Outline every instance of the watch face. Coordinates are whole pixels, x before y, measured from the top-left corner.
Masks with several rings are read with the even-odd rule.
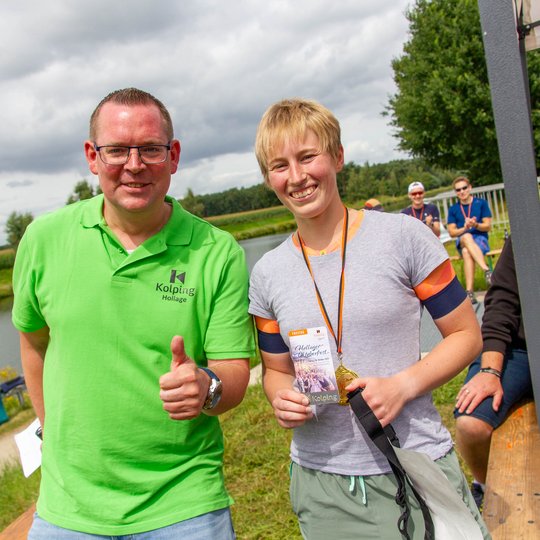
[[[211,380],[206,400],[203,406],[203,409],[208,410],[214,408],[219,402],[221,398],[222,392],[222,383],[218,376],[214,372],[208,368],[202,368],[209,376]]]

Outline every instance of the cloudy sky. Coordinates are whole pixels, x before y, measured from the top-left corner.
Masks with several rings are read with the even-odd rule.
[[[92,2],[20,0],[0,3],[0,101],[3,110],[0,134],[0,245],[5,242],[5,221],[12,211],[41,214],[64,205],[76,182],[84,177],[96,186],[98,180],[87,170],[82,144],[87,135],[88,118],[100,99],[114,89],[133,86],[149,91],[164,102],[172,114],[176,135],[182,142],[181,167],[172,181],[171,195],[182,198],[189,187],[198,195],[261,182],[253,152],[253,140],[260,116],[270,104],[282,98],[299,96],[317,99],[330,108],[341,122],[346,161],[380,163],[403,156],[382,112],[394,88],[390,61],[401,53],[407,34],[406,8],[413,0],[194,0],[124,1],[96,0]]]

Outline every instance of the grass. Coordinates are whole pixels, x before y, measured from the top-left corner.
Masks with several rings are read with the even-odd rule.
[[[41,475],[39,470],[32,474],[29,478],[25,478],[19,463],[9,463],[0,470],[0,508],[2,508],[0,515],[0,532],[4,529],[20,515],[28,509],[37,497]]]
[[[0,271],[0,298],[5,298],[9,297],[13,295],[12,282],[12,274],[13,268],[2,268]]]
[[[36,416],[32,408],[27,408],[15,413],[8,413],[10,420],[4,424],[0,425],[0,436],[11,432],[16,431],[23,426],[25,426],[32,420],[36,417]]]
[[[289,483],[289,447],[292,431],[279,428],[260,384],[249,387],[245,399],[239,407],[223,415],[221,419],[225,443],[225,476],[228,488],[235,500],[232,511],[236,533],[239,540],[301,540],[296,519],[290,507],[288,491]],[[25,479],[18,464],[8,464],[0,473],[0,507],[2,511],[0,517],[0,531],[13,521],[37,499],[40,477],[39,471]],[[434,392],[434,401],[447,427],[454,433],[453,404],[464,377],[463,373]],[[18,414],[9,421],[10,430],[23,424],[33,417],[33,411],[27,410]]]
[[[15,253],[13,249],[9,248],[7,249],[0,250],[0,298],[10,297],[13,293],[11,284],[12,280],[12,269],[15,258]]]
[[[2,510],[0,514],[0,532],[21,514],[28,509],[37,498],[41,474],[39,469],[28,478],[24,477],[20,463],[15,459],[0,466],[0,506]],[[4,399],[10,420],[0,426],[0,437],[9,433],[16,432],[35,418],[35,414],[28,401],[22,410],[17,401],[13,396],[13,402],[11,406]]]
[[[296,228],[296,224],[292,215],[287,208],[282,206],[274,207],[207,218],[208,221],[218,227],[231,233],[237,241],[263,236],[283,233],[292,231]]]
[[[301,538],[295,516],[290,508],[288,495],[289,475],[289,446],[292,433],[278,426],[271,408],[264,395],[261,384],[248,387],[247,395],[239,407],[223,416],[221,420],[225,442],[225,475],[228,488],[235,500],[232,510],[236,533],[239,540],[253,540],[257,539],[276,540]]]

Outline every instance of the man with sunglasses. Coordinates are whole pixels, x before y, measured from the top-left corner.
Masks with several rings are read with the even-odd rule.
[[[90,171],[98,176],[103,194],[69,206],[34,221],[21,242],[15,263],[13,323],[21,333],[21,356],[28,390],[43,429],[42,479],[36,515],[28,539],[33,540],[121,538],[170,540],[178,538],[231,540],[234,536],[229,509],[232,501],[225,488],[222,474],[223,442],[217,415],[240,403],[249,380],[248,360],[255,350],[247,303],[247,272],[243,251],[231,236],[186,212],[167,192],[180,159],[180,142],[174,138],[171,116],[161,102],[146,92],[130,88],[110,93],[96,108],[90,120],[90,138],[83,144]]]
[[[491,272],[485,260],[485,255],[490,249],[488,242],[488,233],[491,229],[491,221],[492,215],[488,204],[485,199],[473,197],[471,192],[472,186],[468,178],[459,175],[452,183],[459,202],[450,207],[448,215],[448,232],[450,236],[456,238],[456,247],[463,258],[466,287],[467,294],[474,305],[478,302],[474,293],[474,279],[475,263],[483,270],[486,282],[489,287],[491,280]]]
[[[440,216],[439,211],[436,205],[428,203],[424,203],[425,190],[423,184],[420,182],[416,181],[411,183],[408,188],[408,196],[412,203],[412,205],[402,210],[401,213],[417,218],[429,227],[438,238],[440,235]]]

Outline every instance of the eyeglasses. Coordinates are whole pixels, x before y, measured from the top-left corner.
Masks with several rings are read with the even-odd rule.
[[[132,149],[136,149],[142,163],[147,164],[158,164],[164,162],[167,158],[167,154],[171,147],[170,143],[163,145],[159,144],[155,145],[129,146],[123,146],[105,145],[99,146],[94,142],[94,148],[104,163],[110,165],[123,165],[127,163]]]
[[[456,188],[455,187],[455,192],[458,193],[462,191],[464,191],[468,189],[469,189],[470,186],[462,186],[464,187]]]
[[[424,195],[424,192],[422,191],[420,192],[416,192],[409,194],[413,197],[422,196]]]

